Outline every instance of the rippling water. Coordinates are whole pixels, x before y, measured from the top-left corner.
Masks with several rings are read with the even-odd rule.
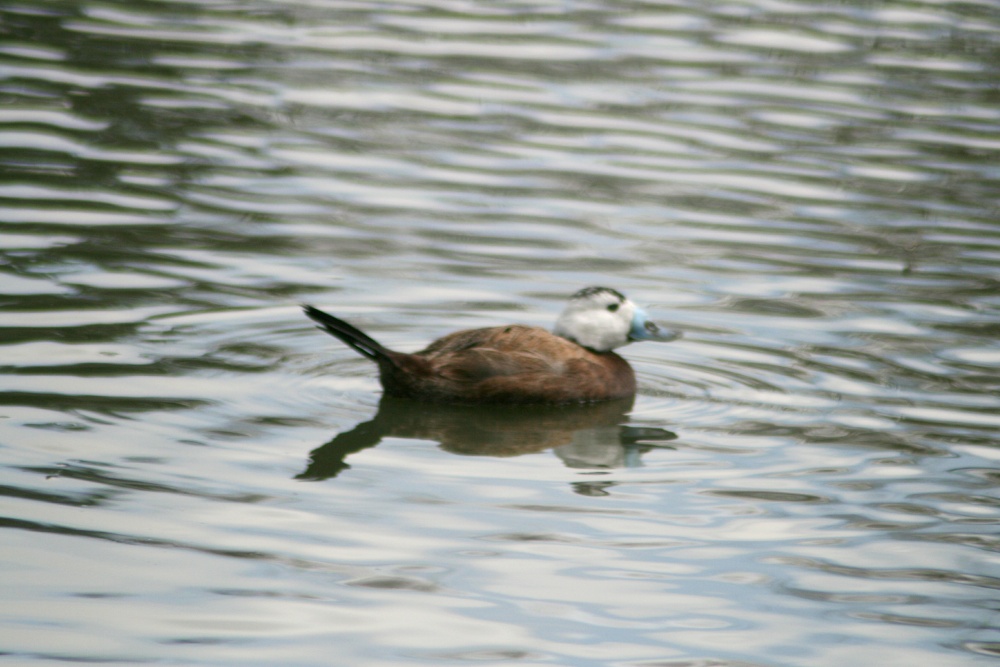
[[[3,491],[1,661],[269,665],[433,665],[452,664],[688,666],[986,665],[1000,656],[1000,343],[1000,106],[1000,11],[993,2],[492,2],[20,0],[0,8],[0,487]],[[371,365],[313,328],[297,304],[312,302],[350,319],[390,346],[411,350],[452,329],[510,322],[549,325],[568,294],[590,283],[618,287],[687,336],[677,343],[627,347],[641,385],[634,403],[545,411],[430,409],[381,400]]]

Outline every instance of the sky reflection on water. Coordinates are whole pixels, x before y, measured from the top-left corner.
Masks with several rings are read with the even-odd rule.
[[[576,4],[253,2],[26,2],[0,9],[0,368],[0,451],[6,604],[0,615],[0,647],[8,659],[30,664],[93,662],[268,665],[506,663],[594,665],[986,665],[1000,655],[997,462],[1000,232],[996,220],[1000,14],[986,4],[592,2]],[[589,284],[611,284],[687,335],[679,342],[625,348],[641,383],[634,405],[505,419],[495,413],[385,407],[371,365],[313,329],[297,305],[315,302],[398,349],[414,350],[451,329],[511,322],[550,326],[566,295]]]

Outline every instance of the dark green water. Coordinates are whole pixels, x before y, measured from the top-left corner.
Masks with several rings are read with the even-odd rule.
[[[0,664],[348,665],[698,666],[988,665],[1000,656],[1000,222],[1000,9],[992,2],[350,2],[92,1],[20,0],[0,7],[0,563],[3,570]],[[353,321],[389,346],[410,351],[454,329],[514,322],[550,326],[568,294],[593,283],[616,287],[686,334],[680,342],[625,347],[641,383],[635,403],[548,411],[432,409],[382,402],[371,364],[314,329],[297,304],[311,302]]]

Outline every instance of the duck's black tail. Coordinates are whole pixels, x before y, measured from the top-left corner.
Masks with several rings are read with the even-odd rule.
[[[302,305],[303,309],[306,315],[314,321],[324,330],[342,341],[360,354],[380,364],[386,362],[396,365],[393,359],[394,353],[357,328],[350,324],[310,305]]]

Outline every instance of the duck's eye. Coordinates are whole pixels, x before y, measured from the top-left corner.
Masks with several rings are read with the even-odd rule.
[[[613,303],[607,306],[607,310],[611,312],[616,312],[619,308],[620,304],[616,303]]]

